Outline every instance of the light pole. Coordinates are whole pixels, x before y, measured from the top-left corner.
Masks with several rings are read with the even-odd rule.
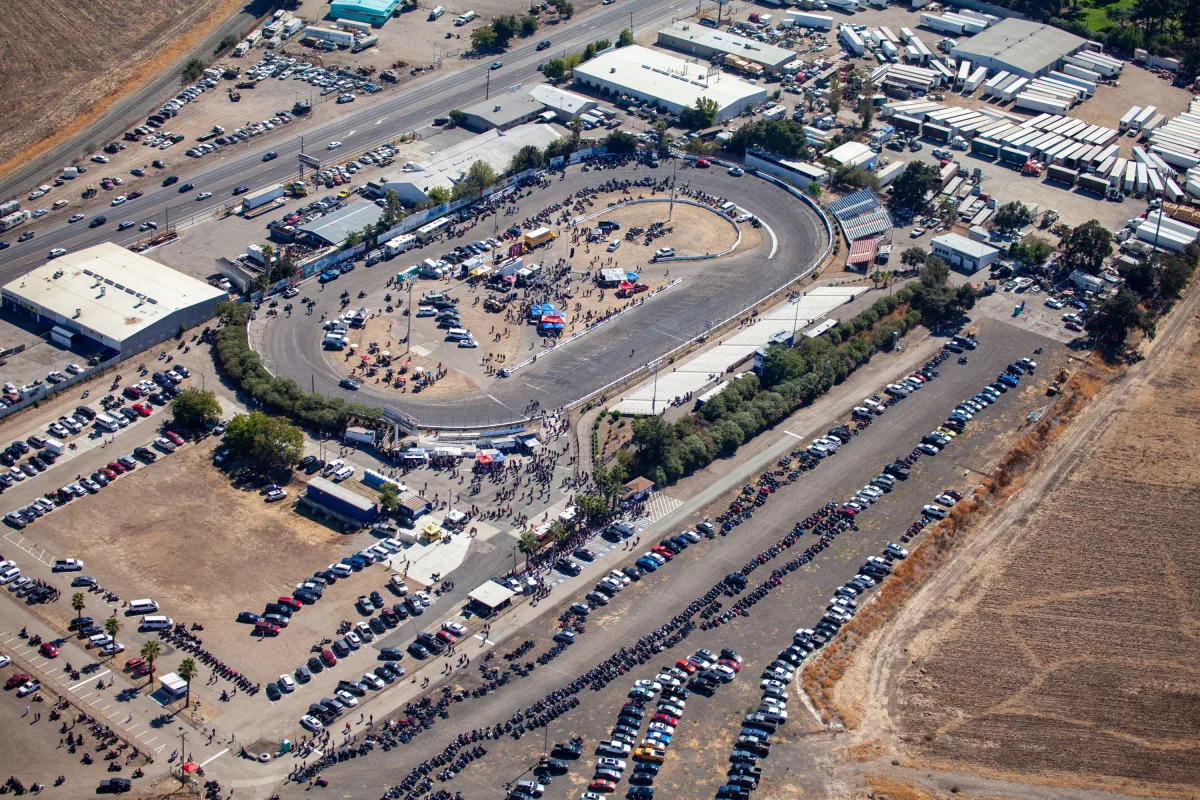
[[[406,279],[408,294],[408,310],[406,336],[405,339],[406,349],[405,354],[407,355],[411,349],[411,345],[410,341],[411,337],[412,309],[412,288],[414,281],[410,279]]]

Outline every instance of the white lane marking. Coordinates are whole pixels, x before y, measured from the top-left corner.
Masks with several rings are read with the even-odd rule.
[[[73,692],[93,681],[103,677],[111,672],[111,670],[105,670],[105,671],[82,681],[68,688],[68,690]]]
[[[790,431],[785,430],[784,433],[785,433],[792,436],[797,439],[804,439],[801,436]]]
[[[483,642],[488,645],[495,645],[495,642],[491,641],[492,640],[486,638],[479,634],[474,634],[474,638],[480,639]]]
[[[381,118],[373,124],[378,125],[384,122],[387,118],[386,116],[382,118]]]
[[[760,219],[760,222],[770,235],[772,240],[772,247],[767,259],[773,259],[778,249],[778,243],[776,235],[771,227]]]
[[[229,752],[229,748],[225,748],[225,749],[206,760],[198,765],[201,767],[207,766],[210,763],[216,759]]]
[[[156,754],[161,752],[161,750],[165,748],[166,744],[165,742],[164,744],[159,746],[160,747],[155,748],[155,752]]]
[[[343,136],[346,138],[348,138],[354,135],[357,132],[354,130],[352,130]]]

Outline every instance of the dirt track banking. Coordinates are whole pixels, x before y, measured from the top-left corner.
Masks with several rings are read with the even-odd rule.
[[[834,497],[846,496],[898,454],[908,452],[923,433],[942,420],[948,408],[1015,358],[1048,343],[1042,338],[987,319],[979,323],[986,346],[973,354],[969,366],[946,364],[941,379],[892,409],[837,456],[778,493],[752,519],[727,537],[695,545],[658,572],[633,585],[589,620],[587,633],[554,662],[492,695],[452,706],[449,717],[398,750],[373,754],[323,771],[338,792],[367,797],[400,780],[414,765],[436,753],[459,731],[498,723],[663,623],[753,555],[779,539],[796,521]],[[489,755],[452,782],[435,786],[473,796],[483,787],[493,792],[537,761],[547,735],[551,743],[573,733],[584,737],[585,756],[567,777],[555,780],[546,797],[576,796],[597,740],[605,738],[620,700],[634,680],[700,647],[733,647],[747,658],[741,676],[710,700],[693,695],[659,783],[671,797],[704,797],[717,787],[735,731],[729,727],[757,689],[758,671],[790,638],[793,628],[815,621],[833,588],[851,576],[857,563],[897,535],[897,524],[885,524],[841,537],[808,567],[786,578],[784,586],[756,606],[749,617],[711,631],[694,633],[682,644],[597,693],[584,690],[579,708],[521,740],[488,741]],[[1012,391],[987,412],[989,425],[959,438],[944,455],[921,461],[913,478],[866,512],[868,517],[911,521],[936,488],[963,484],[963,464],[973,464],[1014,432],[1035,399]],[[551,615],[495,647],[502,654],[526,637],[540,640],[528,660],[548,649]],[[832,420],[802,413],[782,427],[805,440],[828,426]],[[654,530],[627,558],[631,561],[661,536],[687,526],[686,518]],[[477,686],[476,664],[471,664],[469,677],[457,671],[453,686]],[[751,481],[761,468],[723,476],[736,485]],[[900,356],[880,357],[879,372],[887,376]],[[284,794],[300,797],[302,786],[287,785]],[[474,656],[477,645],[471,641],[458,652]],[[752,585],[767,577],[769,566],[754,574]],[[797,701],[793,714],[803,726],[803,709]],[[554,597],[561,604],[572,598]]]
[[[516,419],[531,400],[539,400],[543,408],[556,408],[596,390],[705,332],[707,321],[721,321],[750,306],[810,268],[828,241],[819,219],[809,207],[772,184],[749,176],[735,178],[718,169],[702,170],[687,168],[678,171],[678,183],[690,182],[691,188],[726,197],[762,219],[773,233],[763,229],[763,243],[757,249],[713,261],[708,266],[689,265],[692,277],[611,323],[520,370],[512,379],[496,379],[487,390],[429,403],[416,396],[375,395],[368,384],[353,395],[337,386],[338,379],[320,350],[319,327],[313,318],[299,313],[269,322],[257,345],[275,373],[306,383],[314,376],[317,391],[373,403],[391,403],[414,415],[424,424],[451,425]],[[572,167],[565,178],[521,201],[519,214],[501,218],[501,224],[512,224],[562,200],[567,194],[614,179],[640,179],[649,173],[660,179],[670,173],[665,166],[655,170],[642,166],[583,173]],[[394,268],[447,252],[458,239],[404,254],[372,270],[356,270],[335,282],[335,294],[381,288]],[[477,235],[491,235],[491,221],[485,221]],[[306,292],[315,296],[316,287],[305,285]]]

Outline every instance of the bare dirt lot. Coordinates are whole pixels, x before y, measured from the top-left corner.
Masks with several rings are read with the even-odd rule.
[[[148,68],[147,76],[185,51],[191,41],[241,5],[229,0],[132,0],[122,3],[77,3],[66,0],[49,0],[45,2],[8,4],[0,18],[0,42],[4,43],[0,60],[0,105],[10,111],[0,123],[0,157],[6,161],[46,137],[64,132],[79,116],[119,95]]]
[[[1195,633],[1200,573],[1194,568],[1200,549],[1189,529],[1200,509],[1200,469],[1193,456],[1200,433],[1194,413],[1200,374],[1200,323],[1192,296],[1170,321],[1169,344],[1151,347],[1148,363],[1134,369],[1082,416],[1036,475],[1028,477],[1013,501],[972,533],[972,546],[956,554],[887,627],[873,634],[838,691],[839,698],[867,695],[867,712],[856,739],[882,742],[898,759],[892,765],[924,774],[931,768],[967,781],[990,779],[1072,788],[1090,787],[1158,796],[1194,796],[1200,769],[1200,695],[1195,664],[1200,652]],[[871,769],[888,770],[883,753]]]

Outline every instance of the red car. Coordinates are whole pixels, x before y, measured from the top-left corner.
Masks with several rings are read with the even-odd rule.
[[[338,663],[336,657],[330,649],[324,649],[321,653],[320,657],[323,663],[328,667],[333,667]]]
[[[661,722],[674,727],[678,725],[678,718],[662,712],[654,714],[651,720],[653,722]]]
[[[118,476],[117,472],[108,467],[105,467],[98,471],[102,473],[110,480],[114,479]]]
[[[703,158],[699,158],[696,162],[695,166],[699,168],[707,168],[711,166],[711,162],[707,159]]]
[[[295,610],[299,610],[302,606],[302,602],[291,596],[280,596],[277,601],[279,604],[291,607]]]
[[[693,674],[697,671],[697,667],[693,664],[685,659],[679,659],[675,664],[675,666],[689,674]]]
[[[129,386],[124,389],[123,392],[124,396],[132,400],[137,400],[141,398],[143,393],[137,387]]]
[[[729,668],[736,673],[740,671],[741,667],[741,664],[731,659],[720,659],[718,663]]]
[[[133,669],[132,674],[133,677],[143,677],[150,674],[151,670],[150,664],[143,663]]]
[[[610,793],[616,791],[616,785],[613,781],[605,779],[598,778],[591,781],[588,786],[589,791],[606,793]]]
[[[142,417],[148,417],[152,411],[149,405],[142,403],[135,403],[130,407]]]
[[[117,475],[123,474],[126,470],[126,468],[116,461],[110,462],[106,468]]]
[[[651,551],[659,555],[668,561],[669,561],[675,556],[674,552],[660,545],[654,545],[651,549]]]
[[[143,196],[143,192],[139,190],[131,192],[127,195],[127,199],[130,200],[136,199]]]
[[[44,657],[52,659],[57,657],[59,649],[49,642],[45,642],[40,645],[39,651]]]
[[[5,683],[5,689],[10,690],[19,686],[28,681],[30,676],[26,674],[17,673],[12,675]]]
[[[442,630],[437,632],[436,637],[447,644],[452,645],[456,643],[457,637],[444,630]]]
[[[280,627],[265,620],[260,620],[255,624],[254,633],[260,636],[274,636],[279,635]]]
[[[184,439],[178,434],[172,431],[168,430],[164,434],[168,439],[178,446],[184,445]]]
[[[133,670],[145,665],[145,660],[139,657],[136,657],[128,660],[126,664],[126,668]]]

